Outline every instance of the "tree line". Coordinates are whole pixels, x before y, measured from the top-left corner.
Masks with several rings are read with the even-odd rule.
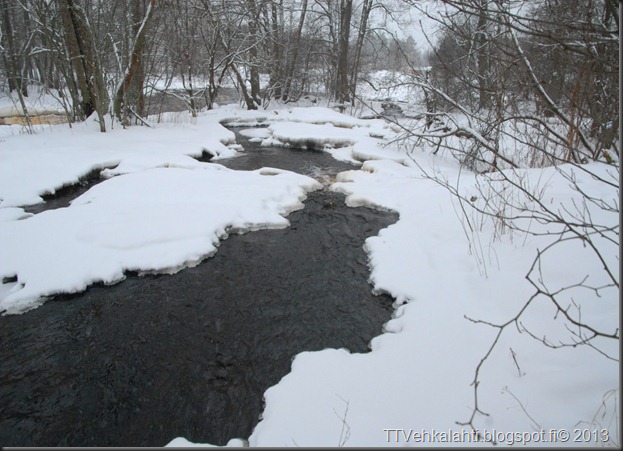
[[[339,104],[355,103],[362,71],[383,68],[404,72],[410,64],[413,84],[423,90],[428,112],[424,131],[416,127],[410,131],[424,139],[436,139],[448,131],[431,133],[430,125],[450,111],[461,111],[469,120],[469,127],[449,129],[473,136],[475,145],[463,149],[464,163],[475,169],[518,164],[499,151],[499,143],[510,128],[523,129],[530,145],[537,149],[565,147],[567,152],[539,153],[539,158],[579,161],[584,159],[609,158],[618,151],[619,2],[612,0],[221,0],[0,0],[0,72],[4,74],[8,90],[16,92],[24,110],[30,84],[37,84],[60,98],[73,122],[97,113],[102,130],[106,129],[102,117],[110,111],[120,122],[129,123],[145,116],[145,92],[164,91],[183,100],[194,115],[202,104],[211,108],[227,78],[233,80],[247,109],[256,109],[271,100],[293,101],[310,92],[322,92]],[[438,30],[426,59],[419,52],[413,39],[399,40],[386,24],[397,23],[413,9],[431,18]],[[562,128],[552,126],[550,118],[560,122]],[[430,65],[431,71],[421,72],[422,65]]]
[[[426,147],[455,156],[466,170],[467,188],[462,186],[462,178],[450,181],[434,171],[423,168],[428,177],[446,188],[458,204],[457,212],[474,256],[484,274],[496,262],[481,233],[486,222],[493,231],[490,241],[515,234],[524,239],[547,236],[551,240],[539,248],[524,276],[533,293],[518,305],[515,316],[497,322],[467,317],[470,321],[494,330],[494,337],[476,365],[471,385],[475,396],[469,417],[457,423],[477,431],[487,409],[479,395],[483,372],[494,349],[502,347],[500,336],[515,333],[524,334],[552,349],[587,347],[618,363],[618,355],[612,354],[611,343],[619,343],[620,332],[616,323],[604,326],[587,317],[582,309],[599,308],[600,297],[614,301],[620,290],[618,253],[620,241],[619,209],[620,157],[619,48],[620,3],[613,0],[439,0],[433,13],[419,0],[406,1],[438,24],[439,34],[430,56],[431,70],[413,75],[410,83],[423,91],[427,110],[402,129],[405,143],[413,148]],[[527,321],[525,313],[536,304],[549,307],[554,320],[563,324],[566,331],[552,340]],[[558,192],[546,196],[548,181],[533,177],[544,172],[524,170],[547,167],[568,186],[572,201],[557,198]],[[553,282],[547,268],[563,268],[570,282],[563,284]],[[571,242],[584,251],[581,258],[560,259]],[[579,182],[578,174],[588,175],[598,189],[591,190]],[[520,368],[511,347],[512,356],[520,374]]]
[[[593,160],[619,160],[619,2],[612,0],[443,0],[436,2],[439,8],[432,14],[423,9],[421,0],[406,0],[412,7],[420,9],[438,24],[439,32],[438,39],[430,56],[431,68],[430,77],[414,80],[427,94],[430,114],[426,129],[414,129],[414,133],[426,138],[458,133],[471,138],[470,145],[456,150],[463,154],[463,162],[472,169],[483,171],[501,167],[539,166],[569,162],[580,163]],[[467,120],[467,125],[452,124],[448,119],[438,133],[430,133],[431,117],[442,118],[447,111],[459,111]],[[531,161],[522,161],[500,150],[504,140],[524,139],[522,146],[533,150],[518,156]]]
[[[211,108],[226,78],[232,78],[247,108],[256,109],[268,100],[290,101],[320,87],[338,103],[354,102],[359,72],[363,66],[386,52],[389,40],[382,31],[382,18],[394,12],[384,3],[374,0],[0,0],[1,30],[1,70],[6,77],[9,91],[17,92],[22,102],[32,84],[38,84],[64,100],[72,120],[83,120],[95,112],[100,118],[100,126],[105,129],[102,116],[111,111],[118,120],[128,123],[145,115],[145,88],[166,91],[173,81],[181,82],[183,89],[174,93],[186,102],[190,111],[196,113],[199,101]],[[260,74],[268,76],[267,87],[260,83]],[[370,18],[372,14],[381,19],[372,24]]]

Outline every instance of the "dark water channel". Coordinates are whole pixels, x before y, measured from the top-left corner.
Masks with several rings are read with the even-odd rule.
[[[59,189],[53,194],[46,194],[41,196],[45,203],[43,203],[22,207],[26,212],[34,214],[53,209],[68,207],[70,202],[86,192],[92,187],[104,181],[100,176],[101,169],[97,169],[81,178],[79,182],[73,185],[68,185]]]
[[[289,372],[292,357],[302,351],[344,347],[354,352],[367,352],[370,339],[381,333],[382,324],[390,319],[392,299],[388,296],[372,296],[368,278],[367,258],[362,248],[365,239],[398,219],[394,214],[344,206],[343,196],[324,191],[309,194],[304,209],[290,214],[291,228],[229,236],[214,257],[174,275],[132,276],[113,286],[94,286],[80,294],[59,296],[23,315],[0,316],[0,446],[162,446],[179,435],[193,441],[223,445],[233,437],[248,438],[262,413],[262,393]],[[242,157],[220,162],[233,167],[273,166],[311,173],[352,169],[319,152],[256,148]],[[239,135],[239,142],[250,145]]]

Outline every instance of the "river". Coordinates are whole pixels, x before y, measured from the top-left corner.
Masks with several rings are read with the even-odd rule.
[[[394,213],[345,206],[343,196],[325,189],[309,194],[304,209],[289,214],[290,228],[258,231],[231,236],[222,242],[215,256],[173,275],[140,276],[129,273],[124,281],[113,286],[94,285],[82,293],[57,296],[36,309],[21,315],[0,316],[0,443],[4,446],[162,446],[179,435],[196,442],[224,445],[230,438],[248,438],[263,411],[262,393],[289,372],[292,359],[298,352],[344,347],[353,352],[367,352],[370,340],[382,332],[382,325],[391,318],[393,299],[387,295],[373,296],[363,241],[398,219]],[[233,168],[252,170],[266,165],[312,175],[327,183],[337,172],[354,168],[322,152],[260,147],[237,133],[237,140],[247,149],[243,156],[217,162]],[[57,207],[67,206],[68,198],[50,202]],[[62,194],[70,197],[82,190]]]

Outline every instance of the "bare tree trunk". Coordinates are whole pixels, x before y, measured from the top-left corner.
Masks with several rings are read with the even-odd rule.
[[[258,18],[259,16],[257,6],[254,0],[247,0],[247,7],[249,11],[249,32],[252,42],[249,52],[249,68],[251,91],[250,96],[257,105],[261,104],[260,84],[259,73],[259,66],[258,47],[260,38],[258,32]]]
[[[290,95],[292,80],[297,62],[299,49],[303,26],[304,26],[307,10],[308,0],[303,0],[301,13],[296,31],[294,38],[293,49],[293,53],[287,69],[286,76],[286,84],[283,95],[283,101],[287,100]]]
[[[15,51],[15,44],[13,38],[13,31],[10,18],[10,13],[5,0],[0,0],[0,7],[2,15],[2,23],[4,30],[2,37],[5,42],[3,54],[8,73],[9,83],[9,89],[17,92],[22,111],[29,129],[31,129],[32,126],[24,98],[24,93],[22,87],[21,77],[17,73],[18,70],[16,62]]]
[[[105,115],[108,111],[109,103],[109,99],[98,57],[95,49],[93,33],[85,13],[81,7],[74,5],[74,13],[77,26],[77,34],[83,54],[85,73],[87,77],[87,85],[93,100],[93,105],[98,116],[98,120],[101,132],[105,132]]]
[[[20,67],[21,65],[17,50],[14,36],[15,32],[12,21],[9,5],[7,5],[6,0],[0,1],[0,8],[2,16],[2,24],[3,32],[1,33],[2,41],[2,46],[4,50],[3,57],[8,74],[9,91],[20,91],[23,96],[27,96],[26,84],[24,82],[20,73]]]
[[[338,40],[336,84],[335,97],[338,102],[343,103],[350,101],[350,95],[348,75],[350,26],[352,14],[352,0],[340,0],[340,27],[338,31]]]
[[[144,115],[145,98],[143,89],[145,81],[143,58],[143,49],[141,48],[138,56],[139,60],[137,65],[136,70],[129,87],[129,97],[133,99],[136,107],[136,113],[140,116]],[[144,1],[140,0],[134,0],[132,13],[134,26],[134,36],[138,35],[142,21],[142,6],[144,5]]]
[[[248,110],[257,110],[257,105],[254,100],[249,93],[247,89],[246,84],[244,79],[236,67],[232,64],[231,69],[235,75],[239,85],[245,102]]]
[[[35,34],[31,27],[31,21],[27,5],[25,2],[22,6],[26,6],[22,9],[23,25],[23,30],[25,38],[25,42],[20,51],[21,59],[21,64],[18,70],[22,80],[22,92],[26,98],[28,95],[28,85],[31,80],[36,80],[41,81],[33,67],[33,58],[29,57],[32,50]]]
[[[270,85],[273,90],[273,96],[278,99],[282,98],[285,86],[284,87],[283,58],[283,54],[281,45],[283,37],[282,33],[280,33],[280,27],[279,16],[276,2],[274,0],[271,5],[271,31],[273,64],[270,76]],[[282,3],[279,7],[283,8]]]
[[[362,50],[368,27],[368,20],[372,8],[373,0],[364,0],[361,16],[357,39],[355,47],[355,51],[354,60],[352,66],[350,86],[351,88],[351,101],[354,101],[356,92],[356,88],[358,80],[359,68]]]
[[[484,109],[490,107],[490,95],[488,87],[489,67],[489,57],[488,53],[489,49],[487,35],[487,21],[486,6],[487,0],[480,0],[479,7],[479,11],[477,27],[475,39],[478,71],[479,97],[479,108]]]
[[[90,96],[90,90],[89,90],[82,60],[82,55],[79,47],[71,11],[71,0],[57,0],[59,8],[59,12],[63,27],[64,35],[69,57],[73,67],[73,72],[78,90],[80,105],[74,105],[75,114],[78,120],[84,120],[94,111],[93,102]]]
[[[137,114],[132,107],[136,107],[140,102],[137,92],[142,96],[142,81],[140,88],[132,90],[134,79],[141,80],[143,76],[142,61],[143,48],[145,44],[147,31],[153,15],[156,5],[156,0],[150,0],[144,17],[136,33],[133,46],[130,55],[130,61],[123,78],[118,87],[114,101],[114,113],[119,120],[125,124],[129,123],[128,117],[131,112]]]
[[[76,4],[74,0],[57,0],[64,31],[66,44],[73,66],[80,98],[80,109],[77,116],[84,119],[97,111],[101,131],[105,132],[105,126],[104,115],[108,108],[108,97],[103,80],[103,76],[96,57],[91,29],[85,15],[80,6]]]

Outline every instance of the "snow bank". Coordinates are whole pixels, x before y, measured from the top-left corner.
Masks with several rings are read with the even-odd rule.
[[[288,221],[283,217],[293,210],[300,208],[306,191],[320,187],[317,181],[285,171],[270,170],[271,177],[264,176],[268,171],[236,172],[217,165],[198,165],[194,168],[155,168],[113,178],[94,187],[74,201],[70,207],[49,211],[18,221],[0,222],[0,246],[3,256],[0,266],[0,277],[17,276],[18,285],[8,296],[0,301],[0,307],[8,313],[20,313],[37,305],[43,297],[59,293],[79,292],[94,282],[115,283],[122,279],[126,270],[145,272],[174,272],[183,267],[196,264],[215,252],[219,241],[231,231],[241,231],[288,226]]]
[[[167,444],[166,447],[216,447],[216,445],[206,444],[199,444],[191,442],[182,437],[177,437]],[[239,439],[232,439],[224,446],[229,447],[236,447],[241,448],[249,445],[246,441]]]
[[[408,159],[404,152],[389,148],[385,144],[385,140],[396,136],[396,130],[385,121],[374,119],[370,120],[358,119],[326,108],[318,107],[279,109],[266,112],[241,110],[225,107],[216,111],[206,112],[207,116],[220,117],[221,123],[232,126],[268,126],[259,130],[247,129],[240,131],[246,136],[252,137],[252,141],[261,142],[263,146],[286,146],[327,151],[336,159],[358,165],[368,159],[391,159],[407,164]]]
[[[370,257],[371,281],[377,291],[389,293],[397,299],[395,317],[385,325],[386,333],[371,341],[372,353],[361,355],[335,350],[300,353],[294,360],[291,372],[265,393],[266,411],[249,439],[251,446],[399,446],[413,443],[428,446],[460,446],[473,436],[471,426],[456,424],[469,421],[474,403],[473,381],[475,369],[494,339],[498,329],[469,321],[467,317],[500,324],[513,318],[534,292],[524,277],[538,248],[551,241],[551,237],[506,238],[491,242],[492,225],[483,225],[472,245],[481,245],[480,252],[470,247],[454,201],[443,187],[422,177],[421,171],[389,161],[366,162],[361,170],[342,173],[333,189],[346,193],[349,205],[368,205],[394,209],[401,214],[398,222],[365,241]],[[489,438],[505,444],[536,431],[610,428],[611,439],[615,440],[618,403],[612,394],[619,386],[618,363],[587,347],[552,349],[513,326],[507,329],[480,372],[479,407],[489,415],[476,415],[474,425]],[[600,262],[578,242],[552,252],[548,277],[552,285],[565,285],[587,274],[600,274]],[[607,289],[598,297],[586,291],[570,293],[594,326],[610,332],[616,331],[619,308],[617,289]],[[553,342],[570,336],[550,302],[540,298],[523,315],[521,325],[537,335],[546,334]],[[553,169],[525,171],[522,177],[546,181],[544,197],[567,204],[574,198],[566,180]],[[577,174],[582,187],[599,198],[607,195],[589,175]],[[618,356],[618,340],[597,342],[609,355]],[[465,192],[475,192],[474,177],[464,176],[460,185]],[[462,441],[444,442],[434,432],[463,437]],[[452,183],[458,176],[458,170],[446,167],[444,173]],[[604,254],[613,267],[617,267],[616,251]],[[616,213],[606,220],[616,225]],[[548,445],[534,440],[533,445]]]
[[[268,129],[264,128],[252,128],[248,129],[244,129],[239,131],[240,135],[250,138],[250,142],[262,142],[264,139],[270,137],[271,133]]]
[[[18,281],[0,301],[0,309],[10,313],[22,312],[39,304],[46,297],[57,293],[81,291],[94,282],[113,283],[122,279],[124,271],[174,271],[197,262],[214,252],[218,241],[230,230],[243,231],[266,227],[282,227],[288,225],[284,217],[291,210],[299,207],[305,192],[320,187],[318,183],[306,177],[275,170],[236,173],[218,166],[201,163],[192,157],[208,152],[216,159],[233,155],[234,134],[208,115],[193,124],[171,126],[115,128],[104,134],[98,132],[93,120],[72,126],[51,126],[37,134],[5,136],[0,155],[0,245],[3,257],[0,263],[0,278],[17,276]],[[71,207],[31,216],[18,207],[42,202],[41,196],[78,181],[83,175],[102,169],[100,176],[110,178],[75,200]]]
[[[4,137],[0,154],[0,207],[13,207],[42,203],[42,195],[55,192],[63,186],[77,183],[81,177],[95,170],[106,168],[116,168],[103,174],[109,176],[138,171],[149,168],[171,166],[189,167],[195,163],[194,157],[201,156],[204,151],[214,155],[216,159],[236,154],[227,146],[234,143],[235,135],[214,121],[200,121],[195,125],[182,125],[174,127],[161,126],[151,129],[140,127],[121,128],[118,124],[106,133],[99,133],[94,122],[75,124],[70,128],[66,125],[49,127],[36,134],[25,136],[21,134]]]
[[[413,85],[412,76],[406,73],[384,70],[372,72],[366,76],[362,83],[358,87],[358,95],[364,100],[389,101],[404,103],[407,98],[410,104],[422,104],[421,99],[423,96],[421,89]]]
[[[60,98],[53,95],[51,90],[48,92],[33,85],[29,87],[29,95],[23,98],[27,110],[30,115],[41,115],[52,114],[65,115],[66,113]],[[21,103],[17,94],[14,92],[10,94],[4,93],[0,93],[0,117],[7,117],[23,115],[23,109]],[[66,107],[71,108],[71,104]]]
[[[262,146],[285,145],[293,147],[313,148],[322,149],[328,147],[343,147],[351,145],[356,141],[351,130],[337,127],[329,123],[320,125],[314,124],[284,122],[280,122],[270,126],[271,137],[266,139],[262,142]]]
[[[333,110],[329,108],[319,107],[295,107],[291,108],[281,107],[269,110],[243,110],[230,106],[226,106],[203,114],[217,118],[222,124],[230,126],[256,126],[260,125],[273,124],[277,122],[295,122],[320,125],[329,123],[336,127],[351,129],[355,127],[380,128],[385,128],[389,125],[381,120],[371,120],[359,119]]]
[[[217,242],[231,231],[286,226],[285,214],[299,206],[306,191],[319,187],[318,183],[301,175],[270,169],[242,173],[191,159],[206,150],[218,158],[232,153],[233,135],[218,123],[272,125],[260,138],[292,142],[310,139],[323,145],[347,145],[338,149],[325,149],[341,159],[364,161],[360,170],[342,172],[332,189],[346,194],[349,206],[365,205],[398,211],[400,220],[366,241],[373,289],[396,297],[396,309],[383,334],[371,340],[371,353],[355,354],[335,349],[297,354],[290,373],[265,393],[265,411],[248,441],[250,446],[456,446],[474,444],[471,427],[456,422],[469,422],[474,404],[474,372],[499,330],[485,323],[501,324],[515,317],[535,291],[525,278],[538,249],[545,249],[553,237],[517,234],[468,212],[468,217],[447,190],[422,173],[436,174],[479,206],[484,200],[475,175],[459,170],[455,161],[387,146],[396,131],[382,121],[364,121],[321,108],[247,112],[229,107],[200,114],[196,124],[150,129],[135,127],[100,135],[93,124],[49,128],[41,134],[4,136],[0,149],[0,276],[9,280],[0,287],[0,306],[12,313],[24,311],[55,292],[79,290],[96,281],[109,283],[122,279],[124,270],[171,271],[197,262],[216,250]],[[525,331],[557,343],[572,334],[549,300],[539,297],[522,313],[521,321],[506,328],[479,371],[478,407],[489,415],[477,413],[472,424],[488,439],[507,444],[533,439],[530,445],[601,445],[605,429],[613,444],[619,444],[619,364],[587,346],[551,349]],[[598,286],[604,283],[602,264],[578,239],[552,248],[543,259],[543,276],[552,290],[572,284],[589,275],[588,283]],[[613,333],[619,324],[619,292],[612,288],[594,291],[574,287],[559,298],[597,328]],[[508,176],[537,188],[545,205],[562,214],[582,205],[579,194],[555,168],[518,171]],[[19,208],[98,167],[111,178],[85,193],[69,207],[31,216]],[[581,171],[573,175],[579,187],[594,199],[618,200],[618,191]],[[618,226],[618,208],[611,212],[586,205],[594,220],[611,227]],[[618,270],[618,247],[594,240],[607,264]],[[604,353],[618,357],[619,341],[603,339],[595,342]],[[574,443],[578,431],[597,431],[598,441]],[[588,165],[592,172],[606,178],[608,166]],[[546,231],[537,221],[525,221],[535,233]],[[179,437],[168,446],[188,446],[192,444]],[[560,430],[571,434],[564,443]],[[519,195],[510,189],[504,196]]]

